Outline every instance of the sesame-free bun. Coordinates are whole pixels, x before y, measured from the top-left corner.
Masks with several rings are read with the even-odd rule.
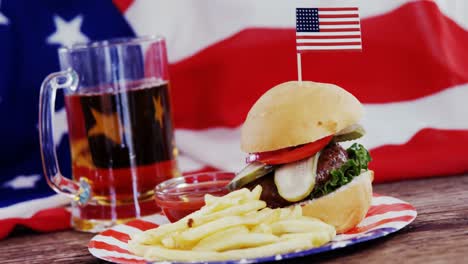
[[[337,233],[343,233],[359,224],[364,218],[371,205],[372,197],[372,189],[373,171],[368,170],[355,177],[351,182],[328,194],[319,198],[302,202],[301,201],[303,215],[317,218],[335,227]]]
[[[290,81],[275,86],[260,97],[250,110],[241,129],[241,149],[246,152],[264,152],[309,143],[333,134],[349,126],[357,123],[363,114],[362,104],[351,94],[337,85],[307,81]]]

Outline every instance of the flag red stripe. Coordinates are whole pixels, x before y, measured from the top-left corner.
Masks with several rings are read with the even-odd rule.
[[[360,29],[358,28],[333,28],[329,29],[320,29],[320,32],[360,32]],[[341,36],[335,36],[338,38]]]
[[[158,225],[153,223],[141,220],[134,220],[127,223],[125,224],[129,226],[134,227],[143,231],[144,231],[158,227]]]
[[[360,42],[343,42],[339,43],[297,43],[297,46],[337,46],[354,45],[359,45],[362,43]]]
[[[106,236],[112,237],[118,240],[126,243],[127,242],[131,239],[129,235],[118,231],[116,231],[112,229],[109,229],[101,233],[101,235]]]
[[[46,209],[45,209],[38,212],[30,218],[8,218],[0,220],[0,238],[1,239],[7,236],[16,225],[20,225],[25,226],[34,230],[42,232],[46,232],[69,229],[70,227],[70,212],[63,207]],[[52,225],[50,219],[54,219],[54,223]]]
[[[118,246],[109,244],[105,242],[92,240],[92,241],[89,242],[88,247],[91,248],[101,249],[111,251],[127,254],[133,254],[127,250],[123,249]]]
[[[328,8],[318,8],[319,11],[356,11],[359,9],[356,7],[340,7],[332,8],[334,7],[330,7]]]
[[[112,0],[114,4],[121,13],[123,13],[133,4],[134,0]]]
[[[413,206],[409,204],[405,203],[400,203],[398,204],[385,204],[373,206],[368,210],[366,217],[377,215],[389,212],[393,212],[409,210],[415,210]]]
[[[359,21],[351,21],[345,22],[347,21],[341,22],[327,22],[323,21],[325,22],[320,22],[320,25],[358,25],[359,23]]]
[[[2,239],[8,236],[8,235],[14,228],[17,223],[18,218],[12,218],[8,219],[0,220],[0,226],[3,228],[0,228],[0,239]]]
[[[360,16],[357,14],[349,14],[335,15],[329,14],[331,15],[325,14],[321,15],[319,12],[319,18],[357,18]]]
[[[358,35],[352,35],[334,36],[325,36],[321,35],[323,36],[296,36],[296,39],[338,39],[336,38],[342,39],[355,38],[359,38],[362,36]]]
[[[369,225],[361,227],[355,227],[352,229],[346,232],[345,234],[352,234],[363,233],[376,227],[387,223],[394,222],[402,221],[403,222],[407,222],[411,221],[414,217],[415,216],[411,216],[407,215],[409,216],[403,216],[391,218],[383,219],[379,221]]]
[[[371,151],[371,155],[373,160],[370,164],[371,169],[380,172],[375,174],[379,182],[386,181],[406,180],[409,174],[413,178],[423,178],[428,176],[428,165],[435,160],[439,160],[443,157],[452,157],[437,165],[430,167],[430,176],[453,175],[467,173],[468,155],[465,155],[468,144],[468,130],[446,130],[425,128],[415,134],[405,145],[388,145],[376,148]],[[399,169],[384,161],[390,157],[393,160],[392,164],[399,164]]]

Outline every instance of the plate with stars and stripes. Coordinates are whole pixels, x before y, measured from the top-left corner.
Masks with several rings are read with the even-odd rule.
[[[225,261],[211,262],[189,262],[192,263],[257,263],[302,257],[337,249],[376,239],[398,231],[411,223],[416,218],[417,213],[414,207],[410,204],[395,197],[379,195],[374,193],[371,207],[362,222],[352,229],[343,234],[339,234],[330,242],[320,247],[288,253],[249,259],[241,259]],[[91,254],[98,258],[115,263],[135,264],[148,263],[159,263],[150,261],[135,255],[130,252],[127,244],[131,237],[146,230],[158,227],[158,226],[169,222],[165,216],[161,215],[153,215],[153,216],[131,221],[125,224],[117,225],[93,237],[89,243],[88,248]],[[161,261],[160,263],[185,263],[183,262],[175,262]]]

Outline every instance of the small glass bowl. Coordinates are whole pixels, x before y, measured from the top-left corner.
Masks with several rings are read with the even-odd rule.
[[[205,194],[210,194],[216,196],[222,196],[228,193],[227,185],[235,176],[235,174],[230,172],[207,172],[188,175],[167,180],[156,186],[155,191],[155,199],[157,204],[162,210],[170,222],[174,222],[199,209],[205,205],[204,198]]]

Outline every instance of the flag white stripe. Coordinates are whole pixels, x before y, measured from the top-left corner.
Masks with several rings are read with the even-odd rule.
[[[355,18],[320,18],[320,22],[358,22],[361,20],[357,17]]]
[[[182,172],[190,172],[199,170],[203,169],[206,165],[203,163],[201,163],[192,158],[187,156],[180,152],[177,158],[177,161],[179,168]]]
[[[296,43],[335,43],[352,42],[359,42],[362,40],[359,38],[350,38],[348,39],[298,39],[297,38]]]
[[[360,25],[358,24],[356,25],[319,25],[319,28],[322,29],[341,29],[346,28],[359,29],[360,27]]]
[[[349,32],[298,32],[297,31],[296,36],[339,36],[356,35],[360,35],[360,31],[353,31]]]
[[[346,45],[342,46],[299,46],[298,45],[297,50],[338,50],[357,49],[362,49],[362,45]]]
[[[319,9],[319,15],[357,15],[359,14],[358,10],[350,11],[320,11]]]
[[[0,208],[0,220],[10,218],[29,218],[38,212],[42,210],[58,207],[66,205],[70,203],[71,199],[64,195],[56,194],[58,195],[53,195],[48,197],[30,200],[23,202],[17,203],[6,207]]]
[[[456,130],[464,130],[468,129],[468,108],[466,105],[466,98],[468,98],[468,83],[451,87],[431,95],[412,100],[388,103],[370,104],[365,105],[366,114],[361,121],[366,130],[366,136],[358,140],[367,147],[372,148],[387,144],[392,145],[406,144],[419,131],[425,128]],[[435,105],[444,106],[449,106],[442,110],[434,107]],[[389,117],[392,121],[390,125],[388,121]]]

